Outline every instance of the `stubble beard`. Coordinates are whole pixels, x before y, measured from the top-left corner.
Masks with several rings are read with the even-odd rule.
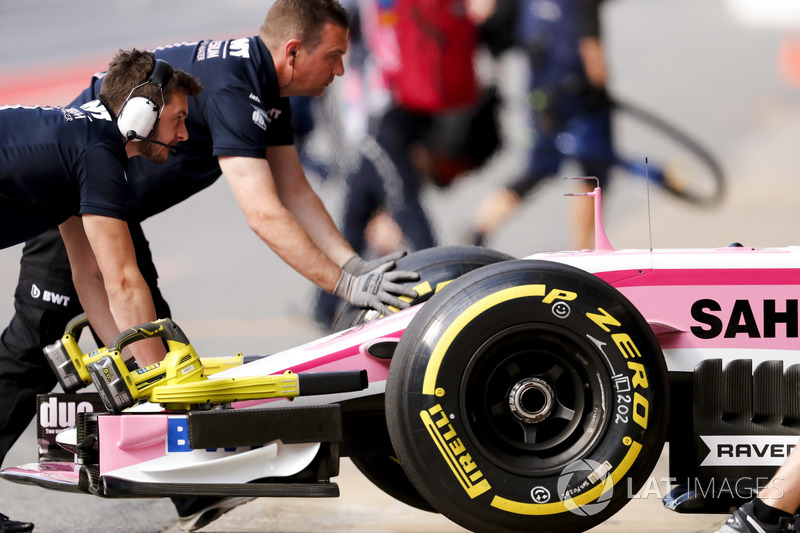
[[[163,163],[167,161],[168,155],[168,151],[166,148],[148,141],[141,141],[141,146],[139,151],[140,155],[151,161],[158,163]]]

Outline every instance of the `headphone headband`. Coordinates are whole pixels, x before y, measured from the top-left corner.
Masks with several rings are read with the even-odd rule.
[[[150,75],[147,83],[149,83],[157,86],[163,90],[169,82],[173,74],[173,67],[167,62],[160,59],[155,59],[154,67]]]

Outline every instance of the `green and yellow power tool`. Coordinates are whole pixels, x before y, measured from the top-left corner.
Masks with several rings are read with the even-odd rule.
[[[43,350],[46,358],[65,393],[74,392],[92,383],[86,366],[108,353],[105,347],[84,354],[78,343],[81,331],[90,324],[85,314],[80,314],[71,320],[65,328],[63,336],[53,344],[46,346]]]
[[[288,371],[281,374],[250,377],[208,379],[204,365],[180,328],[170,319],[162,319],[134,327],[120,333],[109,346],[106,352],[86,367],[106,408],[116,414],[144,399],[163,405],[168,410],[185,410],[213,404],[226,404],[237,401],[276,398],[291,398],[302,395],[330,394],[362,390],[368,386],[366,370],[298,374]],[[169,351],[161,362],[142,368],[131,368],[122,357],[122,350],[133,341],[158,337],[165,339]]]
[[[46,346],[43,350],[47,360],[65,393],[71,393],[88,386],[92,383],[92,378],[87,368],[89,364],[97,361],[102,357],[108,354],[108,348],[102,347],[93,351],[84,353],[78,343],[82,331],[89,323],[86,314],[80,314],[71,320],[65,328],[63,336],[53,344]],[[204,370],[206,376],[265,357],[265,355],[244,355],[240,353],[233,356],[225,356],[202,359]],[[134,360],[130,359],[126,363],[130,370],[135,370],[137,366]]]

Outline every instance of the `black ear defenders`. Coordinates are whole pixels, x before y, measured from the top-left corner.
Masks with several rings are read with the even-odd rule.
[[[118,128],[127,140],[146,140],[156,129],[162,109],[151,99],[157,93],[161,93],[161,101],[164,102],[163,90],[172,77],[173,69],[170,64],[163,60],[156,59],[154,67],[147,81],[133,88],[131,92],[118,113],[117,120]],[[149,97],[140,96],[130,97],[135,90],[149,84],[157,87]]]

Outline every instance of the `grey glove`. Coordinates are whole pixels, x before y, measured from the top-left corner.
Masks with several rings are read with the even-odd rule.
[[[365,261],[357,254],[351,257],[342,267],[343,270],[353,275],[358,276],[365,274],[374,270],[378,267],[386,263],[392,263],[392,269],[396,266],[395,261],[405,256],[407,252],[403,251],[398,251],[370,261]]]
[[[359,275],[354,275],[343,269],[342,273],[334,289],[334,294],[344,299],[351,304],[360,307],[369,307],[377,310],[382,314],[386,315],[391,313],[389,306],[393,306],[399,309],[406,309],[411,303],[400,300],[398,296],[406,296],[413,299],[418,296],[417,291],[396,283],[400,281],[415,281],[419,279],[419,274],[411,271],[395,271],[387,272],[395,267],[395,262],[391,260],[379,265],[369,272]]]

